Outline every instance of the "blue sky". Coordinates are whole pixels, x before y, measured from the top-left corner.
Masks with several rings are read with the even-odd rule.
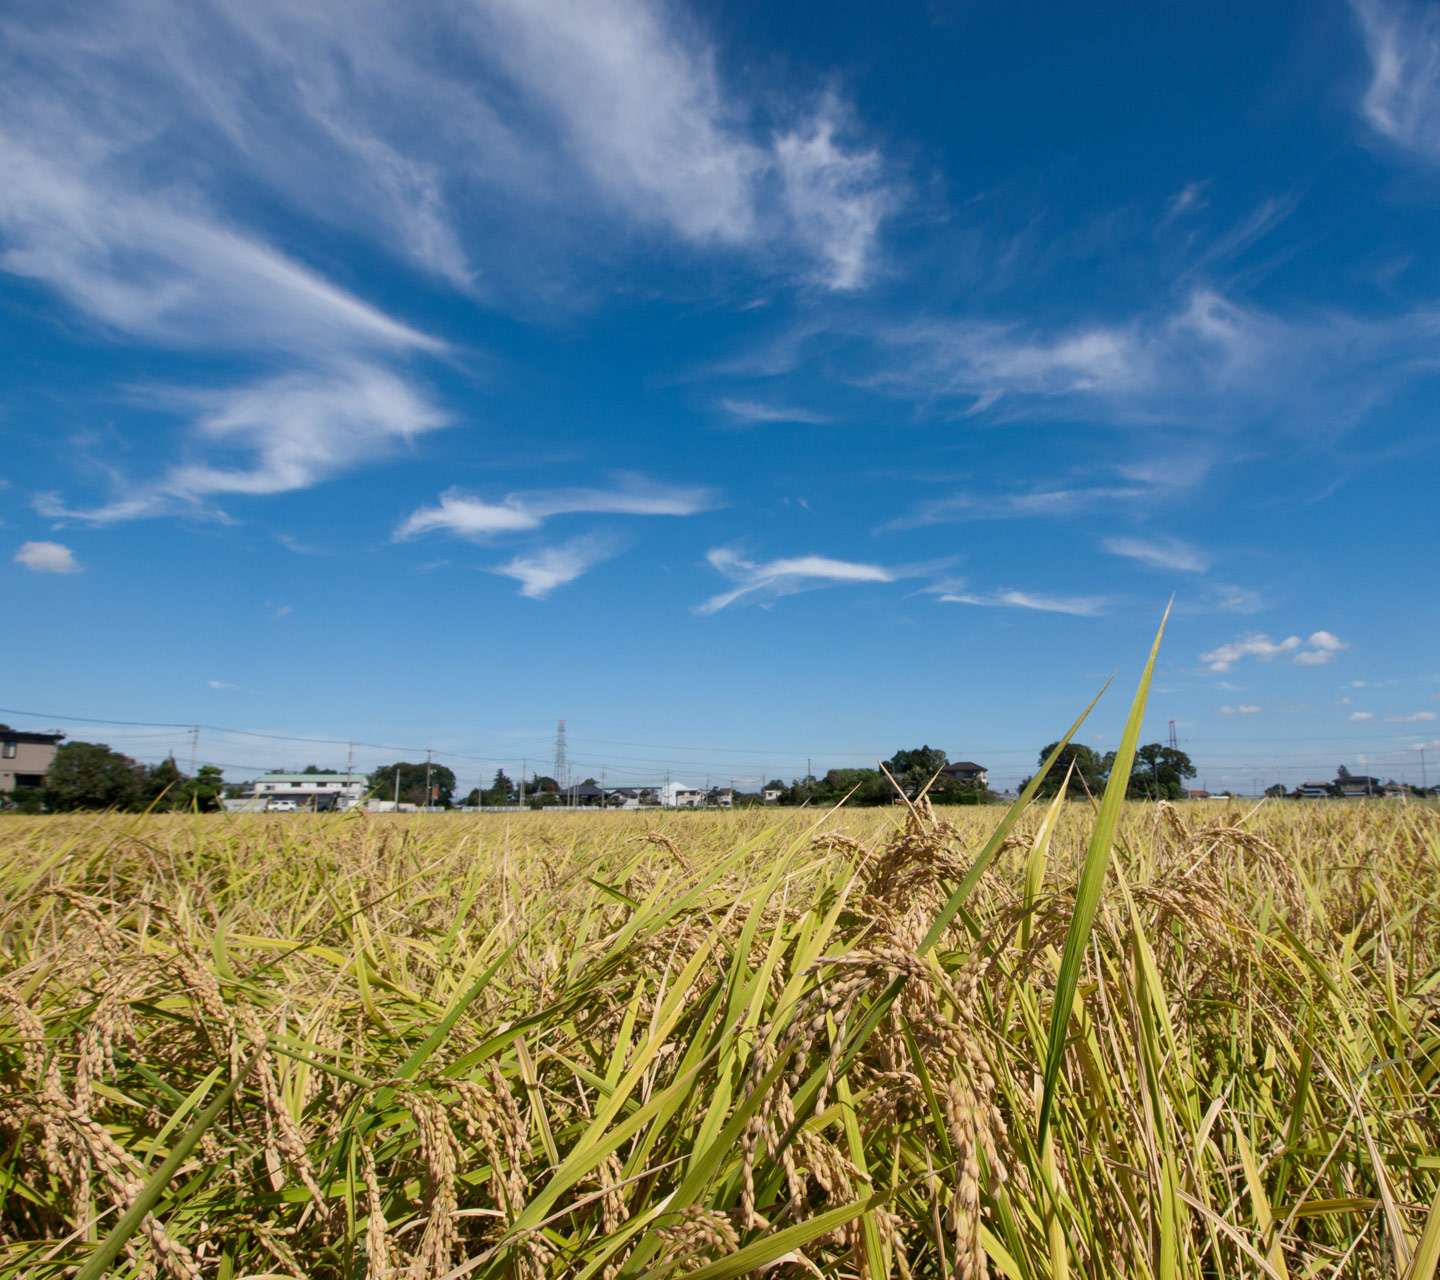
[[[0,18],[0,526],[11,660],[0,693],[10,724],[51,724],[150,759],[191,750],[180,724],[203,723],[198,754],[237,778],[286,764],[367,765],[432,748],[469,785],[498,766],[547,768],[562,716],[577,777],[740,781],[862,763],[926,741],[1014,783],[1116,668],[1121,675],[1081,738],[1113,747],[1158,617],[1175,593],[1146,735],[1176,730],[1212,790],[1362,771],[1419,780],[1421,746],[1440,776],[1435,514],[1440,356],[1440,8],[1375,1],[1249,5],[919,3],[888,6],[664,5],[635,0],[98,4],[19,1]]]

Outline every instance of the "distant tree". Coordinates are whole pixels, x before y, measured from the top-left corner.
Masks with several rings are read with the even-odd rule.
[[[933,803],[946,804],[975,805],[989,803],[996,799],[995,793],[979,781],[950,778],[941,776],[927,793]]]
[[[1102,789],[1108,769],[1104,759],[1090,747],[1072,742],[1064,746],[1050,771],[1037,789],[1037,796],[1054,796],[1059,792],[1072,761],[1075,767],[1066,793],[1073,798],[1096,793]],[[1039,751],[1038,760],[1042,765],[1058,744],[1051,743]],[[1021,790],[1031,781],[1027,778],[1021,782]]]
[[[1289,795],[1282,783],[1277,783],[1265,789],[1264,793],[1266,797],[1275,798],[1285,798]]]
[[[224,790],[223,771],[218,767],[211,765],[203,765],[194,778],[184,780],[174,793],[175,798],[172,808],[189,811],[216,812],[222,807],[220,800]]]
[[[253,783],[225,783],[222,796],[226,799],[239,799],[248,797],[253,790]]]
[[[453,773],[447,766],[423,763],[398,762],[375,770],[367,777],[367,787],[381,800],[394,799],[396,774],[398,769],[401,802],[421,806],[434,804],[450,807],[457,782]],[[435,795],[427,797],[425,793],[427,769]]]
[[[314,764],[307,764],[301,772],[303,775],[311,775],[330,772]]]
[[[532,796],[544,793],[558,793],[559,787],[555,780],[547,776],[533,775],[531,782],[527,788],[527,794]]]
[[[180,788],[185,781],[185,775],[180,771],[172,753],[163,761],[147,770],[142,789],[142,799],[146,807],[152,807],[158,811],[167,811],[176,807]]]
[[[45,805],[52,811],[68,811],[90,809],[135,809],[142,800],[147,771],[130,757],[114,751],[104,744],[71,741],[59,747],[47,773],[44,794]]]
[[[786,785],[781,779],[773,779],[763,785],[762,791],[786,791]]]
[[[1184,798],[1187,792],[1183,781],[1196,777],[1196,770],[1188,755],[1184,752],[1160,743],[1151,743],[1138,748],[1127,789],[1127,795],[1132,798],[1153,798],[1176,800]],[[1113,757],[1107,756],[1106,760],[1113,764]]]
[[[487,794],[489,798],[484,802],[493,805],[505,805],[513,802],[516,794],[515,784],[507,776],[502,769],[497,769]]]
[[[884,762],[885,768],[908,795],[917,795],[948,762],[947,754],[942,750],[925,745],[919,748],[897,751],[892,758]]]
[[[464,807],[480,807],[484,802],[484,794],[478,788],[472,788],[463,801]]]
[[[1346,765],[1342,764],[1338,766],[1337,775],[1337,780],[1343,780],[1348,779],[1352,776]]]

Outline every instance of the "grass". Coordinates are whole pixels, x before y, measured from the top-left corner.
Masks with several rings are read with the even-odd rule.
[[[0,822],[0,1266],[3,1275],[570,1277],[893,1276],[1120,1277],[1434,1276],[1440,1243],[1440,820],[1434,810],[1391,803],[1123,805],[1031,803],[996,841],[996,810],[607,815],[557,821],[550,815],[19,817]]]

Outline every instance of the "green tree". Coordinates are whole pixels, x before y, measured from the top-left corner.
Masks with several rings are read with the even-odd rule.
[[[180,788],[185,781],[185,775],[180,771],[172,753],[163,761],[147,770],[143,785],[143,801],[146,807],[152,807],[157,811],[167,811],[176,807]]]
[[[44,792],[45,804],[51,811],[65,811],[114,808],[124,810],[137,808],[143,799],[146,770],[130,757],[114,751],[103,743],[71,742],[60,746],[48,772]]]
[[[1164,744],[1150,743],[1138,748],[1127,788],[1127,797],[1134,798],[1183,799],[1186,795],[1185,780],[1196,777],[1196,770],[1187,753]],[[1106,757],[1106,774],[1113,763],[1113,752]]]
[[[1090,747],[1072,742],[1064,747],[1056,761],[1037,790],[1037,795],[1052,797],[1059,792],[1072,761],[1075,767],[1066,793],[1071,797],[1084,797],[1088,793],[1096,795],[1102,788],[1109,769],[1105,760]],[[1039,751],[1038,760],[1042,765],[1058,744],[1051,743]],[[1021,781],[1021,790],[1031,782],[1028,778]]]
[[[917,795],[948,762],[947,754],[942,750],[925,745],[919,748],[899,751],[890,759],[884,762],[886,768],[898,784],[911,796]]]
[[[436,764],[399,762],[376,769],[367,777],[367,787],[380,800],[394,799],[396,775],[398,770],[401,802],[419,806],[435,804],[450,808],[456,785],[455,775],[448,767]],[[437,794],[428,798],[425,793],[427,768],[431,786]]]
[[[515,785],[501,769],[497,769],[491,785],[487,793],[487,798],[484,803],[492,805],[504,805],[513,803],[516,796],[516,790]]]
[[[184,780],[176,791],[173,808],[201,812],[215,812],[222,808],[221,798],[224,791],[223,772],[220,768],[212,765],[203,765],[194,778]]]

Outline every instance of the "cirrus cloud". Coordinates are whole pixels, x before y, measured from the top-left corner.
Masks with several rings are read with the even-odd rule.
[[[712,614],[748,597],[769,599],[832,585],[892,582],[913,572],[876,565],[844,561],[816,555],[805,555],[760,562],[748,561],[732,548],[720,547],[708,552],[706,558],[711,567],[738,584],[734,589],[714,596],[693,608],[693,612],[703,615]]]

